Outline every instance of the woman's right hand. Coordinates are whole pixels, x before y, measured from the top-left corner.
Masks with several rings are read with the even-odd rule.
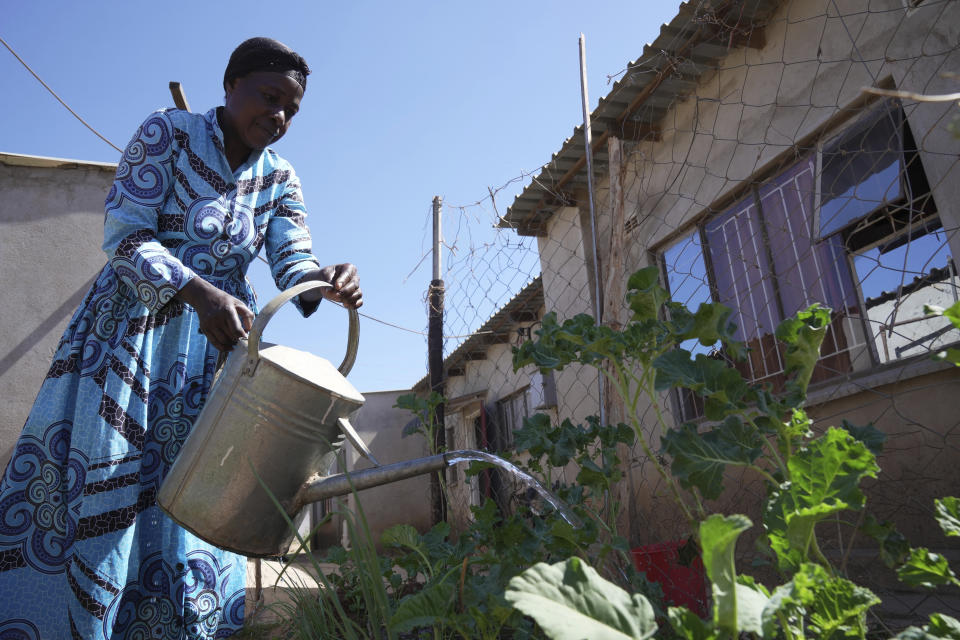
[[[193,277],[178,293],[176,297],[189,304],[197,311],[200,327],[200,331],[214,347],[223,352],[231,351],[240,338],[247,338],[247,333],[252,327],[254,314],[243,302],[198,277]]]

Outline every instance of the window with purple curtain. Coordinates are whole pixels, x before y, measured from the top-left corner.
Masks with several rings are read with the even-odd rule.
[[[759,211],[751,194],[705,224],[706,241],[715,279],[718,301],[734,310],[730,320],[738,326],[734,337],[747,343],[749,352],[743,373],[754,380],[764,380],[782,371],[782,360],[773,335],[782,317]]]
[[[737,338],[748,346],[747,360],[735,366],[749,379],[783,388],[783,353],[773,334],[781,320],[815,303],[831,308],[832,316],[811,383],[818,383],[907,356],[920,355],[956,342],[960,335],[943,322],[923,319],[920,309],[924,299],[944,306],[960,297],[960,281],[908,124],[899,103],[883,102],[869,109],[828,142],[752,188],[742,198],[663,251],[662,258],[669,288],[677,301],[700,303],[710,298],[731,308]],[[689,398],[681,398],[681,413],[702,415],[701,408]],[[818,152],[821,156],[818,189]]]

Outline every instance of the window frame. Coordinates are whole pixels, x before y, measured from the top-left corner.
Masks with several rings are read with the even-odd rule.
[[[810,223],[810,239],[820,243],[835,234],[846,234],[851,227],[883,210],[894,210],[908,206],[914,201],[908,167],[910,163],[906,155],[916,155],[917,149],[907,149],[907,142],[909,125],[905,111],[900,101],[892,98],[880,99],[863,106],[861,110],[842,123],[833,128],[827,127],[817,137],[815,149],[815,163],[814,208]],[[898,180],[900,184],[901,196],[893,201],[884,201],[868,213],[863,214],[826,233],[822,231],[821,225],[824,163],[825,150],[835,145],[839,146],[845,137],[859,129],[865,130],[892,112],[897,112],[900,142]]]
[[[513,446],[514,438],[513,432],[523,427],[522,421],[531,416],[529,397],[530,385],[528,384],[496,400],[498,424],[498,434],[503,440],[496,452],[503,451]],[[519,423],[511,427],[507,416],[508,406],[511,410],[515,402],[521,398],[523,411],[519,418]],[[514,414],[510,412],[511,420]]]
[[[841,236],[845,264],[852,281],[858,313],[846,316],[859,325],[870,361],[865,367],[850,370],[811,384],[811,390],[828,387],[840,381],[863,378],[882,370],[911,366],[926,354],[921,353],[884,360],[878,351],[875,332],[867,313],[865,294],[854,261],[855,257],[910,232],[909,225],[918,221],[926,225],[939,221],[940,226],[947,235],[947,249],[949,253],[949,235],[935,201],[910,124],[908,114],[902,103],[895,99],[877,99],[858,106],[840,121],[837,117],[829,120],[807,138],[812,143],[804,145],[814,157],[814,179],[813,210],[809,220],[810,244],[815,248],[835,235]],[[845,134],[857,127],[870,127],[865,119],[881,117],[895,109],[899,112],[900,140],[899,175],[901,196],[890,202],[885,201],[869,212],[859,216],[827,234],[820,234],[820,224],[824,152],[832,143],[840,144]],[[670,277],[666,262],[667,251],[696,234],[705,270],[710,302],[720,301],[714,263],[705,229],[710,221],[724,215],[739,203],[750,199],[756,208],[763,235],[764,251],[771,252],[771,244],[767,233],[764,209],[760,196],[763,187],[792,169],[802,158],[796,151],[802,146],[800,140],[792,149],[743,183],[741,187],[725,193],[719,201],[720,205],[706,207],[695,219],[649,249],[647,253],[660,270],[663,283],[671,294]],[[891,217],[900,210],[915,212],[906,225],[855,248],[849,246],[847,239],[857,227],[880,213]],[[771,279],[781,320],[784,312],[779,273],[771,260],[765,276]],[[681,417],[691,412],[679,394],[671,394]],[[958,266],[956,256],[952,256],[952,273],[956,274]],[[895,229],[896,220],[891,220],[891,229]],[[958,344],[959,338],[947,344]],[[928,233],[936,232],[935,226]]]

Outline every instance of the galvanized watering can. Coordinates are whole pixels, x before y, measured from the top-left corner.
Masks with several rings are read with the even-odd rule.
[[[358,313],[350,308],[347,354],[338,369],[322,358],[284,346],[261,343],[263,329],[280,306],[305,291],[331,285],[319,281],[296,285],[271,300],[257,317],[247,339],[229,354],[187,439],[158,494],[159,506],[182,526],[215,545],[250,556],[270,556],[284,553],[295,535],[261,484],[265,483],[279,500],[289,501],[311,475],[328,473],[345,436],[365,457],[371,454],[347,420],[364,403],[364,397],[344,378],[354,364],[358,342]]]
[[[481,460],[504,464],[500,459],[484,452],[461,450],[380,466],[347,420],[364,402],[363,396],[343,377],[353,368],[358,342],[358,313],[349,309],[348,352],[337,370],[324,358],[282,346],[262,343],[259,338],[270,319],[283,303],[308,290],[331,285],[317,281],[294,286],[271,300],[256,318],[248,338],[229,354],[186,441],[158,493],[158,504],[174,521],[215,546],[252,557],[270,557],[286,554],[293,540],[303,505],[435,471],[457,462]],[[377,467],[360,471],[328,475],[345,438]],[[264,485],[281,505],[279,509]]]

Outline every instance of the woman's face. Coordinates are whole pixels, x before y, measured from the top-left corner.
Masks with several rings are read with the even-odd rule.
[[[250,73],[233,81],[232,86],[227,86],[224,113],[226,136],[236,135],[244,146],[256,150],[261,150],[280,139],[286,132],[293,117],[297,113],[304,91],[293,78],[280,73],[259,71]]]

